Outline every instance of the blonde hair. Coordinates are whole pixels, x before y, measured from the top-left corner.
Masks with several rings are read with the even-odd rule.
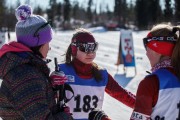
[[[166,37],[166,36],[170,37],[174,37],[177,38],[177,34],[172,31],[173,30],[173,26],[166,24],[159,24],[155,26],[151,29],[150,34],[151,32],[152,36],[161,36]]]

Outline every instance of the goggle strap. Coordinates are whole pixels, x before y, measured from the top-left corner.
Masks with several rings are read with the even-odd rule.
[[[77,46],[77,43],[76,42],[72,42],[71,45],[76,46]]]
[[[84,44],[84,45],[88,44],[93,45],[93,44],[97,45],[99,43],[95,42],[91,42],[83,43],[76,42],[72,42],[71,45],[79,47],[77,46],[80,44]]]
[[[176,42],[178,40],[173,37],[150,37],[148,38],[143,38],[146,39],[146,42],[155,41],[169,42]]]

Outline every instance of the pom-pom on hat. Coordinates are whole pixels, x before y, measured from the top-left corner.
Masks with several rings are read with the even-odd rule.
[[[46,19],[41,16],[37,15],[34,15],[32,12],[32,8],[28,5],[20,5],[16,10],[15,14],[18,21],[16,24],[15,30],[16,30],[17,41],[29,47],[33,47],[37,46],[42,45],[51,41],[52,37],[52,29],[48,22],[47,23]]]

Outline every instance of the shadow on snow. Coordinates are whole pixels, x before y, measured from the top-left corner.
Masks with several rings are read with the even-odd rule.
[[[126,74],[116,74],[115,73],[114,78],[119,84],[120,85],[123,87],[126,87],[130,81],[134,78],[134,76],[132,77],[127,77]]]

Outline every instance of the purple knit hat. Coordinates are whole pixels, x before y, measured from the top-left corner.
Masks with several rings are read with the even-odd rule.
[[[16,17],[18,21],[15,28],[16,31],[17,41],[29,47],[33,47],[37,46],[42,45],[51,41],[52,39],[52,29],[48,22],[47,23],[46,19],[41,16],[32,14],[32,10],[30,6],[28,5],[20,5],[16,10]]]

